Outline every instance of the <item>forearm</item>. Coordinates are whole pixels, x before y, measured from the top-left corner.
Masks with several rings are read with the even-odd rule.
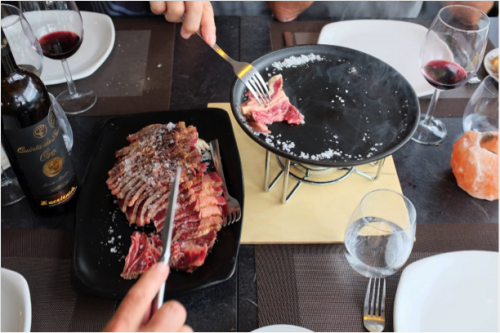
[[[311,6],[314,1],[266,1],[269,7],[277,19],[282,22],[288,22],[293,20],[304,11]]]
[[[465,5],[477,8],[487,14],[492,8],[494,3],[494,1],[440,1],[440,2],[443,6],[456,5]]]

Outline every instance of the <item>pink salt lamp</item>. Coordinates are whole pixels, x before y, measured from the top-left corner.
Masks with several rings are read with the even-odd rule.
[[[476,198],[490,200],[498,200],[499,196],[499,183],[498,179],[499,167],[498,152],[499,148],[498,139],[498,132],[488,132],[484,133],[472,131],[468,131],[454,144],[450,165],[457,180],[458,185],[470,195]]]

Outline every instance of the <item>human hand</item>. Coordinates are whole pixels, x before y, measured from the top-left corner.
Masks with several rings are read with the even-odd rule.
[[[268,6],[271,10],[277,19],[282,22],[286,22],[293,21],[300,14],[312,5],[315,1],[267,1]]]
[[[142,331],[149,332],[153,331],[174,332],[192,332],[191,328],[184,324],[187,316],[185,308],[179,303],[175,301],[171,301],[164,303],[160,309],[151,317],[152,302],[162,284],[169,275],[169,267],[163,263],[157,263],[144,273],[134,286],[129,291],[121,303],[114,315],[105,327],[103,331],[109,332],[124,331]]]
[[[181,22],[181,17],[185,14],[184,21],[180,33],[183,38],[187,39],[201,28],[200,34],[207,43],[212,47],[216,41],[216,29],[214,19],[214,14],[212,6],[209,1],[150,1],[151,11],[156,14],[164,14],[166,20],[170,22]]]
[[[439,1],[443,6],[458,5],[464,5],[468,6],[473,7],[482,11],[487,14],[491,10],[493,6],[493,1]],[[482,17],[481,13],[478,13],[471,15],[470,12],[464,12],[458,8],[452,14],[459,22],[465,25],[470,26],[475,25]]]

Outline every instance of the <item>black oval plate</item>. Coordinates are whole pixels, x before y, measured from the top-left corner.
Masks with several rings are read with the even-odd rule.
[[[246,88],[240,80],[236,79],[231,92],[231,107],[236,119],[244,131],[256,142],[266,149],[276,154],[293,160],[315,165],[338,167],[364,164],[375,161],[392,154],[409,141],[417,127],[420,114],[420,109],[417,95],[406,79],[392,67],[377,58],[355,50],[331,45],[307,45],[287,48],[272,52],[256,60],[252,64],[267,81],[271,75],[282,74],[284,79],[284,89],[292,105],[296,106],[305,117],[305,124],[297,125],[290,125],[285,122],[275,123],[269,126],[271,132],[270,136],[254,132],[242,116],[239,106],[245,99]],[[272,64],[293,56],[312,54],[322,56],[323,61],[316,61],[295,67],[276,69]],[[316,160],[311,157],[320,155],[325,158]]]
[[[120,275],[124,266],[124,258],[128,253],[131,242],[130,237],[134,230],[151,232],[155,228],[138,228],[130,225],[118,207],[106,184],[107,174],[116,161],[114,155],[116,151],[129,144],[126,139],[127,135],[133,133],[150,124],[184,121],[188,125],[196,126],[200,137],[207,142],[218,138],[220,148],[224,173],[229,193],[239,201],[243,212],[244,190],[242,170],[238,150],[229,116],[223,109],[209,109],[145,113],[111,118],[104,126],[94,154],[88,165],[77,204],[71,279],[72,286],[78,293],[121,299],[137,280],[124,280]],[[168,298],[210,286],[227,280],[234,274],[239,248],[243,217],[240,221],[222,229],[218,234],[216,242],[204,264],[192,273],[172,271],[166,283],[165,297]]]

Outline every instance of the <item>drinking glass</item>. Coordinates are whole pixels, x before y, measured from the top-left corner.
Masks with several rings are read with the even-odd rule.
[[[478,87],[466,106],[463,118],[463,126],[464,132],[471,130],[481,132],[498,132],[499,118],[499,100],[498,89],[499,85],[498,80],[498,74],[487,76]]]
[[[5,206],[13,204],[19,201],[25,197],[25,196],[11,167],[2,145],[1,150],[1,205]]]
[[[73,135],[72,128],[64,111],[57,101],[53,95],[49,93],[50,99],[51,97],[52,107],[55,115],[58,121],[61,132],[67,149],[70,154],[73,146],[74,140]]]
[[[21,8],[23,13],[29,22],[35,34],[39,40],[44,55],[52,59],[61,60],[68,86],[68,90],[61,92],[56,98],[66,113],[71,114],[78,114],[89,110],[95,103],[97,99],[96,95],[92,90],[80,88],[77,90],[73,81],[67,59],[78,51],[82,42],[84,34],[82,18],[75,1],[21,1]]]
[[[7,38],[15,60],[18,66],[33,73],[38,76],[40,76],[43,68],[43,53],[39,42],[32,30],[30,25],[22,13],[17,7],[7,4],[1,4],[1,25]]]
[[[412,139],[421,144],[434,145],[443,141],[447,135],[447,130],[443,122],[433,117],[440,91],[458,88],[474,77],[483,59],[486,46],[489,26],[489,20],[486,14],[473,7],[461,5],[452,5],[441,9],[431,25],[420,51],[420,66],[422,73],[427,81],[436,88],[430,102],[427,113],[420,120],[419,125]]]
[[[345,255],[350,265],[359,273],[365,277],[384,278],[393,274],[405,264],[412,250],[416,228],[416,211],[411,201],[399,193],[389,190],[375,190],[365,195],[352,214],[345,233]]]

